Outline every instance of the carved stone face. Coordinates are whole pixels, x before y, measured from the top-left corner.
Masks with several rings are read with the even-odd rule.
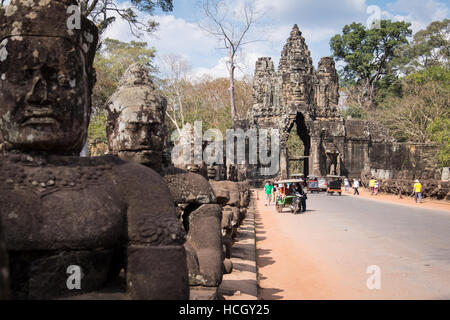
[[[76,153],[81,149],[86,137],[89,120],[89,97],[90,93],[89,80],[85,71],[85,60],[80,48],[68,39],[47,37],[28,37],[24,36],[14,40],[6,38],[1,45],[4,54],[0,64],[0,137],[15,149],[49,151],[59,153]]]
[[[117,150],[118,156],[124,160],[136,162],[146,165],[160,164],[161,160],[161,152],[164,147],[164,137],[161,136],[162,125],[151,118],[151,113],[142,111],[140,107],[129,107],[122,110],[116,121],[116,128],[115,137],[111,142],[113,145],[113,149]]]

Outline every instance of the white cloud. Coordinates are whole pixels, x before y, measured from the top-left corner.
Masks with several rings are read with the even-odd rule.
[[[200,78],[204,76],[210,76],[214,78],[219,77],[228,77],[228,71],[226,63],[227,59],[224,57],[220,58],[220,59],[216,65],[211,68],[201,67],[195,68],[192,72],[192,77],[195,78]]]
[[[176,18],[170,15],[157,17],[156,19],[160,24],[159,30],[155,33],[154,42],[158,49],[164,52],[173,52],[178,51],[183,52],[183,51],[195,54],[203,54],[207,55],[211,53],[210,51],[215,50],[218,45],[217,41],[207,36],[199,27],[196,23],[187,22],[180,18]]]
[[[304,0],[300,1],[296,0],[258,0],[258,9],[265,12],[273,19],[287,21],[291,23],[297,23],[326,26],[330,26],[349,21],[349,18],[361,17],[365,16],[366,5],[365,0],[342,0],[338,1],[332,0]]]
[[[400,13],[407,13],[407,16],[415,17],[418,20],[426,21],[435,20],[441,20],[447,17],[449,13],[449,9],[446,4],[432,0],[397,0],[396,2],[387,4],[387,8],[391,11],[394,11]]]
[[[353,17],[358,16],[362,17],[365,13],[365,0],[344,0],[340,1],[326,0],[321,1],[313,0],[281,0],[275,1],[257,0],[257,12],[265,12],[265,16],[259,25],[254,25],[247,36],[247,40],[263,40],[248,44],[237,58],[239,67],[236,73],[238,77],[247,74],[252,75],[257,58],[264,56],[271,57],[277,65],[282,48],[286,41],[294,24],[298,24],[308,45],[315,46],[324,42],[328,43],[328,39],[341,30],[346,21],[354,21]],[[182,18],[171,15],[162,15],[154,17],[160,24],[158,31],[152,36],[148,36],[143,39],[156,48],[159,55],[170,54],[177,54],[188,58],[193,67],[193,74],[197,76],[204,75],[210,75],[214,77],[228,76],[228,71],[226,65],[226,51],[217,49],[220,45],[218,41],[200,29],[196,22],[189,22]],[[128,23],[119,19],[106,31],[105,36],[123,41],[137,40],[131,34]],[[242,8],[246,0],[234,0],[233,9]],[[312,52],[315,63],[323,54],[319,52]],[[129,3],[121,3],[122,8]]]
[[[366,11],[368,5],[365,0],[257,0],[257,10],[265,13],[264,19],[249,32],[247,40],[263,40],[246,45],[242,53],[238,58],[240,69],[236,75],[252,74],[255,63],[258,57],[267,56],[271,57],[276,65],[279,61],[280,53],[289,35],[293,25],[297,24],[302,32],[316,65],[320,57],[329,55],[329,40],[333,35],[341,32],[344,25],[353,22],[360,22],[365,24],[370,15]],[[228,75],[226,64],[226,51],[218,49],[219,44],[216,40],[199,28],[195,21],[187,21],[184,16],[170,14],[154,17],[160,24],[159,30],[153,36],[145,38],[151,46],[155,47],[159,55],[170,54],[176,54],[188,58],[193,67],[193,76],[209,75],[215,77],[223,77]],[[382,17],[399,21],[404,20],[412,23],[412,27],[414,32],[424,28],[432,21],[445,19],[449,14],[448,5],[434,0],[392,0],[382,12]],[[118,20],[105,35],[124,41],[132,39],[128,24]],[[233,10],[238,10],[246,0],[234,0]],[[197,17],[201,17],[201,12],[197,10]]]
[[[411,27],[414,33],[425,28],[433,21],[442,20],[448,17],[449,13],[449,9],[446,4],[432,0],[397,0],[396,2],[387,4],[388,11],[383,11],[383,15],[385,18],[389,18],[395,21],[404,21],[409,22],[413,25]],[[394,14],[390,12],[396,12]]]

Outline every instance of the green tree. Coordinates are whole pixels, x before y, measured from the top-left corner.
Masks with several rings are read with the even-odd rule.
[[[173,0],[132,0],[126,3],[128,6],[121,6],[121,1],[113,0],[78,0],[81,14],[91,19],[96,24],[99,29],[99,33],[101,34],[111,25],[116,21],[116,17],[125,21],[129,24],[131,33],[136,36],[140,36],[144,33],[152,33],[159,25],[154,19],[142,19],[139,14],[155,15],[157,9],[160,9],[164,12],[169,12],[173,10]],[[0,0],[0,8],[7,3],[5,0]]]
[[[163,86],[163,93],[166,97],[168,101],[168,113],[170,116],[166,117],[166,122],[170,132],[181,127],[186,123],[192,123],[199,119],[203,124],[203,130],[214,128],[220,130],[225,138],[225,131],[231,127],[231,115],[229,93],[229,81],[225,78],[219,78],[215,79],[206,76],[198,79],[194,79],[182,78],[176,82],[162,80]],[[243,117],[246,115],[248,108],[252,103],[252,83],[251,79],[235,80],[235,103],[238,117]],[[181,94],[174,96],[175,91]]]
[[[295,158],[299,157],[304,156],[304,145],[301,139],[297,133],[297,126],[295,123],[292,129],[291,129],[289,137],[287,143],[288,154],[289,158]],[[295,174],[304,173],[304,161],[289,161],[289,174]]]
[[[420,72],[412,74],[402,79],[402,97],[397,97],[393,96],[386,99],[380,104],[380,107],[374,115],[376,119],[380,120],[390,131],[392,135],[400,141],[429,142],[437,142],[442,143],[443,139],[438,138],[436,129],[431,128],[441,128],[442,121],[446,121],[449,117],[450,113],[450,70],[442,67],[430,67]]]
[[[127,6],[120,6],[120,2],[116,0],[78,0],[82,14],[90,18],[96,24],[99,29],[100,33],[102,33],[112,24],[116,21],[116,16],[125,21],[129,24],[131,33],[136,36],[140,36],[144,32],[151,33],[158,27],[158,23],[152,19],[144,20],[138,16],[141,14],[154,15],[158,8],[165,12],[169,12],[173,10],[173,0],[132,0],[127,2]]]
[[[427,130],[430,135],[432,140],[439,143],[443,145],[442,149],[439,155],[440,162],[443,167],[447,167],[450,166],[450,117],[446,116],[448,117],[439,118],[433,121],[429,126]]]
[[[113,39],[106,38],[103,42],[101,47],[98,51],[94,63],[97,75],[97,82],[93,90],[92,102],[94,113],[103,110],[108,98],[113,94],[116,89],[121,77],[128,67],[133,63],[139,63],[147,67],[151,71],[155,71],[153,64],[153,60],[155,56],[155,48],[148,48],[146,42],[138,42],[132,41],[128,43]]]
[[[341,109],[340,113],[343,118],[346,119],[350,118],[353,119],[367,119],[368,117],[367,111],[364,109],[355,104],[351,104],[344,109]]]
[[[399,46],[408,42],[407,37],[411,35],[410,23],[402,22],[394,22],[387,20],[380,20],[380,28],[374,28],[368,29],[360,23],[353,23],[344,27],[342,35],[337,33],[330,41],[330,44],[335,60],[344,62],[344,66],[341,72],[343,83],[359,87],[359,96],[360,107],[370,109],[374,109],[376,105],[376,93],[377,85],[384,76],[391,73],[390,64],[391,60],[395,57],[395,51]]]
[[[102,142],[107,143],[106,130],[106,123],[107,121],[105,112],[100,112],[91,117],[91,119],[88,131],[88,138],[90,145],[94,142]]]
[[[420,31],[415,34],[411,43],[405,44],[398,48],[397,53],[398,57],[393,60],[393,64],[404,74],[409,74],[413,72],[417,72],[433,66],[450,66],[450,19],[445,19],[442,21],[434,21],[425,29]]]

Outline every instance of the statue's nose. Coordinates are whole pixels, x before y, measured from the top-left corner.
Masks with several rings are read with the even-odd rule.
[[[150,141],[151,137],[151,134],[149,128],[148,129],[145,125],[141,130],[140,139],[140,144],[144,145],[148,145]]]
[[[48,100],[48,94],[47,83],[40,70],[36,70],[34,73],[33,79],[32,86],[27,94],[26,99],[28,103],[33,104],[44,104],[49,101]]]

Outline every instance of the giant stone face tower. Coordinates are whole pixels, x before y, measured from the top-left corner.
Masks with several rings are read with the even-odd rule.
[[[336,119],[339,96],[339,89],[338,78],[333,59],[328,57],[320,59],[318,71],[314,69],[313,63],[310,52],[303,36],[297,25],[295,25],[282,51],[278,69],[276,72],[272,59],[267,57],[259,58],[256,64],[254,82],[254,104],[248,113],[249,126],[255,128],[276,128],[281,130],[281,148],[280,171],[283,176],[287,176],[288,157],[286,145],[289,135],[294,123],[297,123],[298,133],[305,146],[306,154],[310,155],[311,141],[307,124],[317,119]],[[304,159],[309,172],[311,164],[308,157]]]
[[[278,129],[280,133],[280,154],[278,172],[270,177],[264,174],[264,166],[260,164],[248,166],[246,176],[255,182],[274,177],[286,178],[289,174],[289,160],[304,161],[305,175],[325,176],[330,174],[335,175],[366,179],[371,176],[393,182],[400,180],[407,185],[411,179],[431,180],[440,177],[439,164],[434,155],[439,152],[439,146],[431,145],[395,142],[379,124],[358,119],[344,119],[339,116],[339,83],[334,61],[330,56],[322,58],[315,69],[305,40],[297,25],[295,24],[282,51],[278,70],[275,70],[273,61],[268,57],[259,58],[256,63],[253,90],[254,104],[249,110],[247,119],[238,121],[238,127],[250,129]],[[305,149],[305,155],[299,159],[290,159],[286,145],[295,123]]]

